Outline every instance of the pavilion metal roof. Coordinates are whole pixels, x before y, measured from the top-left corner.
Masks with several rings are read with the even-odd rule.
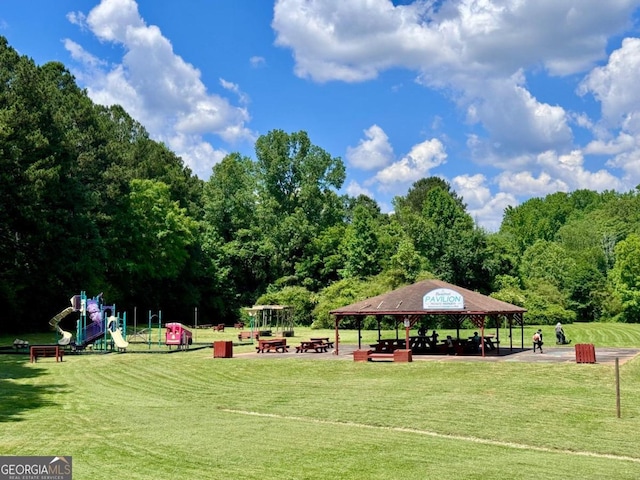
[[[399,288],[390,292],[366,299],[331,311],[330,314],[338,317],[351,316],[384,315],[504,315],[524,314],[526,309],[481,294],[440,280],[425,280]],[[423,308],[423,298],[425,294],[437,289],[450,289],[462,295],[464,300],[462,309],[449,309],[436,310]]]

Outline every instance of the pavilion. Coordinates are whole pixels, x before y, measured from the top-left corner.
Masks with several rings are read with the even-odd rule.
[[[329,313],[335,318],[335,354],[339,353],[339,323],[346,317],[355,318],[358,328],[358,349],[361,349],[361,334],[362,320],[368,316],[375,316],[378,322],[378,329],[380,333],[380,322],[383,317],[391,317],[395,320],[396,330],[399,323],[405,327],[407,340],[405,345],[409,346],[409,330],[424,316],[448,316],[456,326],[458,340],[460,327],[466,318],[481,331],[481,337],[485,338],[485,323],[489,320],[493,320],[496,327],[496,336],[499,353],[499,327],[504,320],[509,328],[510,349],[513,349],[513,340],[512,329],[514,325],[520,325],[521,337],[521,348],[524,348],[524,317],[525,309],[440,280],[423,280],[410,285],[333,310]],[[485,356],[485,347],[482,341],[481,348],[482,356]]]

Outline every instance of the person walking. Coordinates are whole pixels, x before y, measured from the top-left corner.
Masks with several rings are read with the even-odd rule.
[[[533,351],[535,354],[537,348],[539,349],[540,353],[543,353],[542,347],[543,345],[543,337],[542,330],[538,329],[536,333],[534,334],[532,338],[533,342]]]

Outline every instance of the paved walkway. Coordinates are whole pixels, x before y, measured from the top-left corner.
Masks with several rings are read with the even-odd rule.
[[[576,363],[575,348],[571,346],[551,346],[544,349],[544,353],[534,353],[531,348],[526,349],[516,348],[512,350],[508,348],[501,348],[499,354],[495,351],[487,352],[485,357],[478,355],[463,355],[459,356],[439,355],[413,355],[413,361],[467,361],[512,362],[559,363]],[[305,353],[295,353],[295,349],[287,353],[268,353],[260,354],[252,352],[248,353],[234,354],[234,357],[243,358],[272,358],[277,359],[292,358],[326,360],[353,360],[352,352],[358,348],[354,345],[340,344],[338,356],[334,352],[320,353],[311,352]],[[614,364],[617,356],[621,365],[640,354],[640,349],[632,348],[608,348],[595,346],[596,364]]]

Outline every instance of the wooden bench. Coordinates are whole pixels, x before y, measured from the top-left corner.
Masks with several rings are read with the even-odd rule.
[[[327,343],[318,341],[301,341],[300,345],[296,346],[296,353],[302,353],[311,351],[315,351],[317,353],[326,353],[330,347]]]
[[[63,348],[57,345],[35,345],[30,347],[30,362],[32,363],[37,362],[38,357],[50,357],[55,356],[56,362],[63,361]]]
[[[412,355],[411,350],[397,349],[392,353],[381,353],[370,350],[357,350],[353,352],[355,362],[366,362],[376,360],[380,360],[398,362],[412,362]]]
[[[259,332],[257,331],[252,331],[254,332],[248,331],[242,331],[238,334],[238,338],[240,341],[254,339],[259,339]]]
[[[244,322],[237,322],[239,323],[234,323],[234,328],[239,330],[243,329],[245,325]]]
[[[357,350],[353,352],[354,357],[354,361],[359,362],[363,362],[375,360],[382,360],[393,361],[394,357],[394,353],[383,353],[377,352],[373,350]]]
[[[224,324],[218,324],[213,327],[214,331],[218,332],[220,331],[224,332],[225,326]]]
[[[288,346],[286,343],[286,339],[270,339],[268,340],[258,340],[258,345],[256,348],[257,353],[266,353],[274,351],[278,353],[283,353],[288,352]]]
[[[394,354],[392,353],[379,353],[373,352],[368,355],[368,359],[369,361],[378,360],[390,361],[394,361]]]

